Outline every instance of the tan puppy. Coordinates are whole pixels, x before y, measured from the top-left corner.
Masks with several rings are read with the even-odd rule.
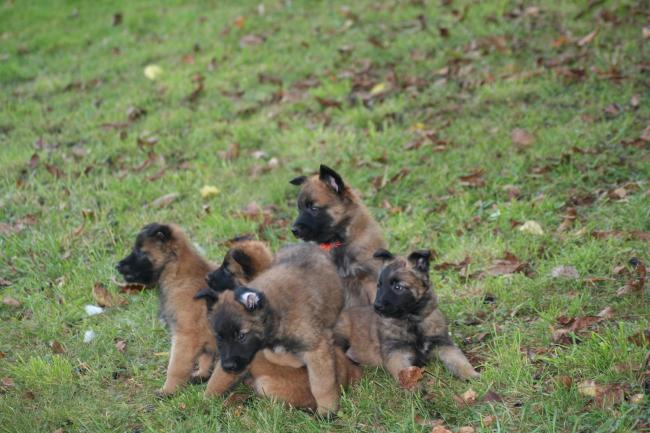
[[[194,366],[198,361],[198,370],[195,375],[199,378],[208,378],[217,350],[215,339],[207,318],[207,309],[204,303],[194,299],[195,294],[205,286],[205,276],[215,268],[198,254],[182,230],[178,226],[170,224],[165,225],[154,223],[143,228],[136,238],[132,253],[118,263],[117,269],[128,283],[158,284],[160,300],[160,315],[171,332],[171,348],[166,380],[159,394],[164,395],[171,394],[190,379]]]

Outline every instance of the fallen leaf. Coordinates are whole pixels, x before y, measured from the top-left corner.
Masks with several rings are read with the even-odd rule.
[[[586,35],[577,42],[577,45],[581,47],[588,45],[595,37],[598,31],[599,30],[595,30]]]
[[[573,343],[572,334],[578,337],[580,331],[590,328],[604,320],[604,317],[596,316],[583,316],[571,318],[561,316],[556,319],[561,326],[552,329],[552,341],[557,344],[568,345]]]
[[[485,415],[487,416],[483,416],[481,420],[483,426],[488,427],[492,425],[496,420],[496,416],[492,415]]]
[[[650,345],[650,328],[647,329],[639,332],[635,334],[628,337],[628,340],[638,346],[643,346]]]
[[[491,390],[489,390],[481,399],[481,401],[485,403],[490,402],[503,402],[503,398],[495,392]]]
[[[558,231],[563,232],[569,230],[574,224],[577,217],[577,209],[574,207],[567,208],[563,217],[563,221],[559,224]]]
[[[593,403],[600,408],[609,408],[624,401],[626,386],[622,384],[617,384],[601,385],[592,380],[587,380],[578,384],[578,392],[581,394],[592,398]]]
[[[551,274],[552,277],[555,278],[578,279],[580,276],[578,272],[574,266],[561,265],[556,267],[552,269]]]
[[[443,426],[434,426],[430,433],[454,433],[450,430],[449,430]]]
[[[265,41],[265,37],[264,37],[260,35],[253,34],[249,34],[242,37],[239,42],[240,47],[245,48],[243,47],[253,46],[261,44]]]
[[[469,426],[464,426],[459,428],[458,433],[474,433],[475,431],[475,429],[473,427]]]
[[[469,174],[463,176],[459,176],[461,186],[476,187],[480,187],[485,186],[486,182],[483,178],[484,170],[480,169],[474,171]]]
[[[123,20],[123,14],[120,12],[114,13],[112,25],[114,26],[117,26],[121,24]]]
[[[152,64],[145,67],[144,72],[145,77],[151,80],[155,80],[159,78],[162,74],[163,73],[163,69],[159,66],[154,64]]]
[[[5,376],[6,377],[2,377],[1,382],[2,386],[6,388],[13,388],[15,385],[14,381],[11,377]]]
[[[55,340],[50,342],[50,347],[53,353],[57,354],[61,354],[65,353],[65,349],[62,344],[58,341]]]
[[[400,371],[398,375],[399,379],[399,386],[404,389],[411,390],[415,389],[415,388],[418,383],[422,378],[424,369],[417,367],[413,366],[407,368]]]
[[[12,283],[12,282],[6,279],[0,277],[0,287],[6,287],[11,285]]]
[[[101,307],[113,307],[117,305],[123,303],[118,300],[106,289],[102,283],[96,282],[93,287],[92,291],[93,297],[98,305]]]
[[[123,284],[117,284],[119,288],[119,293],[124,293],[128,295],[132,295],[140,292],[148,288],[147,286],[142,284],[136,283],[127,283]]]
[[[622,287],[617,290],[617,296],[621,296],[632,293],[641,293],[645,287],[646,277],[646,269],[645,264],[635,257],[630,259],[629,263],[634,269],[636,273],[637,278],[630,280]]]
[[[163,208],[167,207],[180,197],[180,193],[174,192],[162,196],[153,201],[149,205],[149,207],[158,208]]]
[[[503,259],[498,259],[492,262],[491,266],[482,272],[480,276],[493,276],[510,275],[516,273],[523,273],[527,275],[531,272],[529,264],[521,261],[513,254],[509,252],[506,252]]]
[[[531,145],[535,142],[535,137],[530,133],[524,129],[516,128],[511,133],[511,139],[513,143],[517,146],[521,148],[527,147]]]
[[[9,296],[5,296],[3,299],[3,304],[13,307],[20,307],[21,305],[21,303],[17,300]]]
[[[227,150],[223,151],[219,151],[218,154],[220,158],[226,161],[231,161],[238,158],[240,154],[240,144],[237,142],[231,142],[228,146]]]
[[[543,229],[542,228],[538,222],[531,220],[529,220],[524,223],[518,230],[522,232],[531,234],[536,235],[543,235],[544,233]]]
[[[316,96],[316,99],[320,105],[324,108],[331,107],[338,108],[342,108],[342,103],[336,100],[322,97]]]
[[[209,185],[205,185],[201,188],[200,193],[202,198],[207,198],[218,195],[220,191],[217,187]]]
[[[235,19],[234,24],[237,29],[241,29],[245,26],[246,20],[247,19],[243,16],[239,16]]]
[[[615,313],[614,309],[610,306],[607,306],[602,310],[598,313],[598,317],[600,317],[604,319],[612,319],[615,317]]]
[[[116,339],[115,344],[116,349],[120,352],[123,353],[125,352],[127,345],[126,341],[125,341],[121,339]]]
[[[573,383],[573,379],[569,376],[564,375],[560,375],[560,376],[555,377],[555,381],[560,385],[565,388],[569,388],[571,387]]]

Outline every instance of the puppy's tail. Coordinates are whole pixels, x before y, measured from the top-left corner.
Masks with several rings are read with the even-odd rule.
[[[443,363],[448,370],[457,377],[463,380],[467,380],[480,377],[480,375],[472,366],[468,360],[459,348],[452,344],[447,344],[436,347],[435,351],[436,355]]]

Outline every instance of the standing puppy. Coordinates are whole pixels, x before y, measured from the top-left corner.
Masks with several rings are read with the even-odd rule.
[[[411,366],[423,367],[431,360],[434,354],[441,360],[449,371],[458,377],[465,380],[479,376],[462,352],[450,339],[445,319],[438,307],[437,297],[431,288],[429,278],[430,251],[414,251],[407,258],[396,257],[386,250],[380,250],[375,253],[376,258],[383,260],[385,264],[380,274],[377,295],[373,307],[358,307],[344,310],[337,325],[336,336],[347,340],[349,344],[348,357],[360,363],[384,367],[395,379],[399,381],[399,372]]]
[[[276,398],[295,407],[312,409],[316,409],[317,403],[311,392],[308,373],[302,361],[287,353],[277,353],[270,349],[265,349],[257,353],[250,365],[251,385],[258,394]],[[235,242],[227,253],[220,267],[207,276],[209,287],[199,291],[195,297],[205,299],[210,311],[218,300],[220,294],[228,290],[233,290],[238,286],[246,284],[271,266],[272,256],[265,244],[259,241],[247,239]],[[337,367],[337,385],[345,386],[361,377],[361,368],[350,361],[339,347],[335,347]],[[302,250],[289,247],[282,250],[278,253],[277,261],[295,260],[293,256]]]
[[[234,291],[228,290],[218,295],[218,301],[214,306],[212,321],[220,352],[220,359],[208,383],[206,395],[222,394],[246,372],[257,354],[264,349],[290,354],[306,366],[310,390],[316,402],[318,413],[325,414],[337,411],[339,398],[336,355],[333,343],[332,330],[343,305],[343,291],[336,270],[327,254],[312,244],[298,244],[284,249],[268,270],[243,287],[237,287]]]
[[[386,246],[379,227],[359,198],[356,192],[346,185],[340,175],[326,165],[321,165],[319,174],[308,177],[300,176],[290,181],[291,184],[300,186],[297,202],[299,214],[292,227],[293,234],[301,239],[318,243],[322,248],[331,252],[346,293],[346,307],[361,305],[371,305],[375,298],[376,284],[380,265],[372,256],[375,251]]]
[[[207,319],[207,309],[204,302],[194,299],[195,294],[205,286],[205,276],[215,268],[201,257],[192,246],[185,234],[178,226],[153,223],[145,226],[137,236],[132,253],[118,263],[116,267],[127,282],[149,285],[157,283],[159,287],[160,305],[160,316],[171,332],[171,348],[166,380],[159,394],[166,395],[174,392],[189,380],[195,363],[198,361],[197,378],[208,378],[217,349],[215,339]]]

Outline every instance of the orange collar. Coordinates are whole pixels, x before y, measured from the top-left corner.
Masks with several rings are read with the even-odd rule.
[[[321,243],[320,242],[319,247],[323,250],[328,252],[343,245],[343,243],[338,241],[333,241],[335,242]]]

